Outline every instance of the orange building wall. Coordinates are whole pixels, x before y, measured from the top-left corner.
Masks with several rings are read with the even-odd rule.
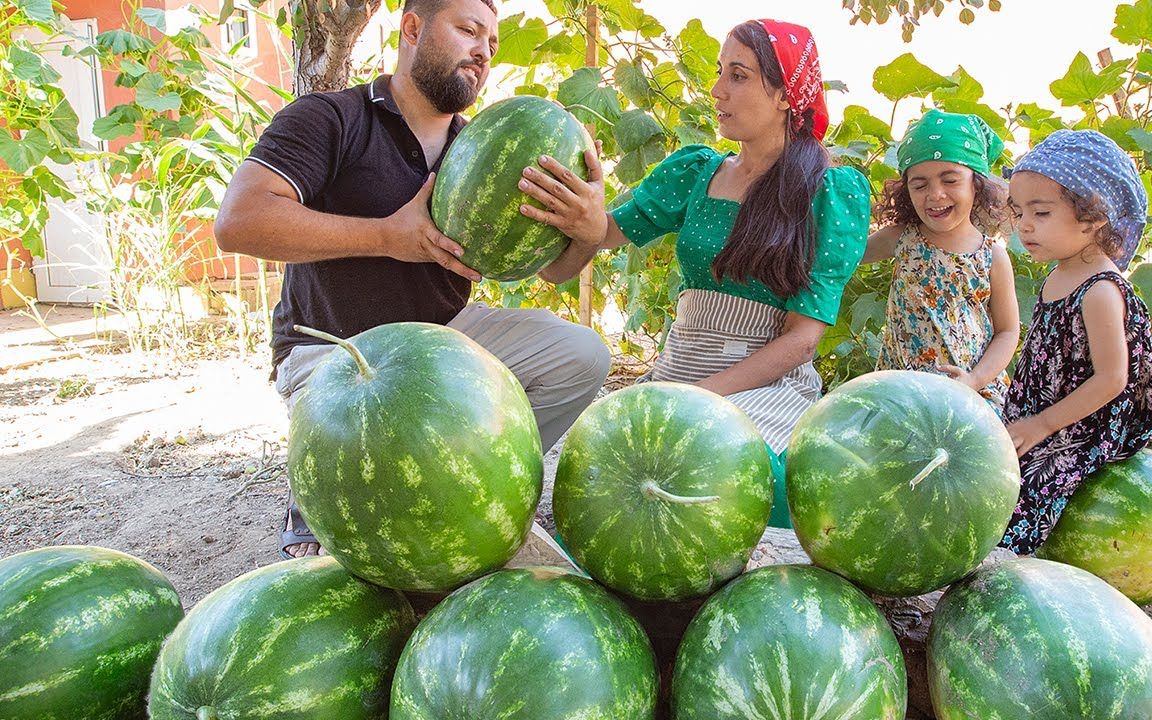
[[[35,281],[32,271],[32,257],[18,239],[0,239],[0,310],[25,305],[21,297],[35,297]]]
[[[257,272],[257,262],[252,258],[221,253],[216,246],[208,224],[191,226],[183,248],[193,257],[187,264],[188,279],[194,282],[206,279],[230,279],[235,277],[238,265],[240,273],[245,275]],[[292,81],[290,62],[291,45],[273,25],[258,21],[254,25],[256,52],[246,63],[250,72],[268,84],[290,90]],[[62,0],[62,12],[72,19],[96,19],[98,33],[131,25],[123,15],[132,8],[119,0]],[[102,69],[104,112],[120,104],[132,102],[134,90],[115,86],[116,69]],[[280,109],[286,102],[262,83],[253,82],[246,88],[256,99],[265,103],[272,113]],[[189,3],[176,0],[141,0],[143,6],[162,9],[177,9]],[[223,26],[209,26],[204,32],[215,47],[222,46]],[[195,3],[199,8],[211,14],[218,14],[221,6],[220,0]],[[286,0],[277,0],[262,5],[262,12],[273,15]],[[113,152],[119,151],[134,138],[125,137],[112,141],[108,149]]]

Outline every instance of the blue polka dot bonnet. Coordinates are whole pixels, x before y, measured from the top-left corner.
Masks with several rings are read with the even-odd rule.
[[[1099,197],[1105,204],[1110,225],[1123,237],[1123,247],[1116,261],[1119,268],[1124,270],[1131,261],[1139,244],[1147,220],[1148,197],[1133,160],[1111,139],[1099,132],[1090,130],[1058,130],[1041,142],[1018,162],[1013,172],[1028,171],[1040,174],[1058,183],[1077,195],[1086,198]]]

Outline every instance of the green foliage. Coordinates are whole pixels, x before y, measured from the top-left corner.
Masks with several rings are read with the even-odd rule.
[[[103,221],[108,246],[110,294],[106,304],[124,313],[130,320],[129,342],[134,348],[180,350],[193,339],[189,316],[186,271],[200,260],[205,224],[213,217],[228,181],[271,117],[270,109],[255,101],[246,89],[249,78],[229,53],[211,48],[202,29],[215,19],[193,11],[188,27],[169,27],[164,12],[150,7],[128,8],[132,22],[125,28],[103,32],[90,43],[64,32],[62,20],[36,3],[22,2],[16,13],[0,21],[0,41],[0,64],[12,71],[0,74],[6,90],[0,101],[0,181],[7,190],[0,213],[0,233],[18,235],[35,255],[43,255],[41,236],[50,198],[79,199]],[[132,101],[112,108],[89,129],[98,138],[124,145],[114,153],[80,145],[77,116],[58,85],[60,77],[42,58],[45,43],[65,44],[64,53],[117,71],[115,85],[133,90]],[[71,189],[51,169],[47,162],[89,162],[95,169],[81,173]],[[248,317],[237,314],[235,328],[248,348],[260,343],[266,332],[259,317],[250,329]],[[27,27],[38,30],[40,41],[28,41]],[[34,21],[32,12],[46,19]]]
[[[48,203],[51,198],[67,198],[71,195],[62,181],[48,166],[47,162],[68,163],[80,152],[76,114],[58,84],[60,75],[42,59],[41,40],[31,39],[52,37],[64,29],[49,0],[19,0],[0,13],[0,237],[18,237],[33,253],[42,254],[42,231],[48,219]]]
[[[85,199],[111,219],[124,276],[170,289],[183,282],[181,273],[154,270],[177,268],[189,259],[179,242],[195,224],[214,215],[226,184],[271,114],[245,90],[249,80],[225,52],[208,47],[202,28],[216,19],[201,15],[192,27],[168,27],[163,12],[141,7],[131,28],[104,32],[90,45],[74,41],[70,51],[116,71],[116,85],[133,90],[133,101],[111,108],[91,129],[102,140],[130,140],[119,153],[97,154],[79,146],[76,118],[38,44],[27,40],[21,28],[32,27],[51,38],[62,29],[49,0],[19,0],[0,24],[0,232],[21,237],[36,251],[49,199],[72,196],[48,163],[98,159],[101,169]],[[695,19],[675,35],[632,0],[544,0],[546,13],[536,18],[522,12],[500,20],[501,48],[494,61],[516,93],[548,97],[568,107],[603,145],[607,198],[618,204],[655,164],[677,147],[695,142],[731,147],[718,137],[710,90],[720,46]],[[1082,117],[1069,124],[1049,108],[1032,103],[993,108],[985,103],[983,85],[962,67],[941,73],[907,53],[875,71],[874,88],[896,106],[906,102],[980,115],[1005,139],[1026,133],[1032,144],[1065,126],[1098,128],[1132,153],[1152,190],[1150,109],[1145,99],[1152,93],[1152,0],[1117,6],[1114,37],[1127,46],[1108,67],[1095,68],[1085,55],[1077,55],[1051,89],[1058,99]],[[619,350],[645,359],[664,342],[681,284],[672,235],[643,249],[629,246],[594,259],[591,298],[595,325],[617,310],[625,319]],[[862,266],[847,287],[837,324],[828,330],[818,350],[818,365],[831,386],[873,368],[883,331],[890,263]],[[850,105],[827,139],[829,151],[840,162],[861,168],[878,194],[886,181],[896,178],[894,146],[904,129],[860,106]],[[909,35],[923,18],[957,10],[965,21],[1000,4],[981,0],[845,0],[853,22],[900,21]],[[577,317],[580,289],[577,279],[557,286],[534,279],[515,283],[487,281],[478,286],[476,298],[503,307],[548,307],[573,320]],[[1031,262],[1019,244],[1010,242],[1022,315],[1026,324],[1046,268]],[[1152,295],[1152,253],[1146,241],[1131,277],[1145,297]],[[585,68],[589,2],[597,8],[601,23],[594,41],[598,66]],[[127,307],[134,303],[127,285],[119,300]],[[287,28],[287,15],[264,19]]]
[[[925,97],[935,90],[957,86],[954,81],[937,73],[921,63],[909,52],[898,57],[891,63],[876,69],[873,85],[877,92],[895,102],[907,97]]]
[[[1066,106],[1092,107],[1099,100],[1121,89],[1125,83],[1125,75],[1128,68],[1128,62],[1119,62],[1113,63],[1099,73],[1094,72],[1087,56],[1082,52],[1077,54],[1065,76],[1051,84],[1050,89],[1053,95]]]
[[[905,42],[910,42],[915,30],[920,24],[921,18],[930,15],[938,17],[943,14],[947,5],[959,6],[958,19],[965,24],[972,24],[976,19],[976,11],[986,6],[988,11],[996,12],[1001,9],[1001,0],[990,0],[986,3],[982,0],[843,0],[843,7],[853,13],[850,23],[862,22],[866,24],[873,22],[883,24],[892,19],[900,20],[902,30],[902,37]]]

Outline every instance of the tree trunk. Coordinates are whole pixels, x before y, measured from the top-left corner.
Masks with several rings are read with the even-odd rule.
[[[295,16],[293,20],[294,34],[294,64],[295,68],[293,94],[299,97],[310,92],[343,90],[347,87],[351,71],[351,55],[353,47],[370,19],[382,4],[382,0],[297,0],[292,6]]]

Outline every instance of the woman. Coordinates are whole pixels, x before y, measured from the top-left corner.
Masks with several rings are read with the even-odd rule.
[[[519,187],[545,207],[521,206],[523,214],[559,228],[573,240],[563,255],[541,275],[556,283],[575,275],[597,250],[632,243],[641,246],[670,232],[678,233],[676,250],[684,280],[674,324],[653,372],[653,380],[690,382],[730,398],[752,418],[775,455],[783,454],[799,415],[819,398],[822,382],[811,362],[824,329],[835,323],[843,290],[865,250],[870,210],[870,188],[864,176],[850,167],[833,167],[821,142],[829,124],[818,58],[810,32],[801,26],[764,20],[744,22],[729,33],[720,54],[717,80],[712,89],[721,135],[740,144],[740,153],[722,153],[702,145],[686,146],[668,157],[643,180],[626,204],[605,213],[602,172],[597,159],[589,152],[590,182],[585,182],[550,158],[542,158],[539,168],[526,168]],[[778,471],[772,525],[789,526],[782,476]]]

